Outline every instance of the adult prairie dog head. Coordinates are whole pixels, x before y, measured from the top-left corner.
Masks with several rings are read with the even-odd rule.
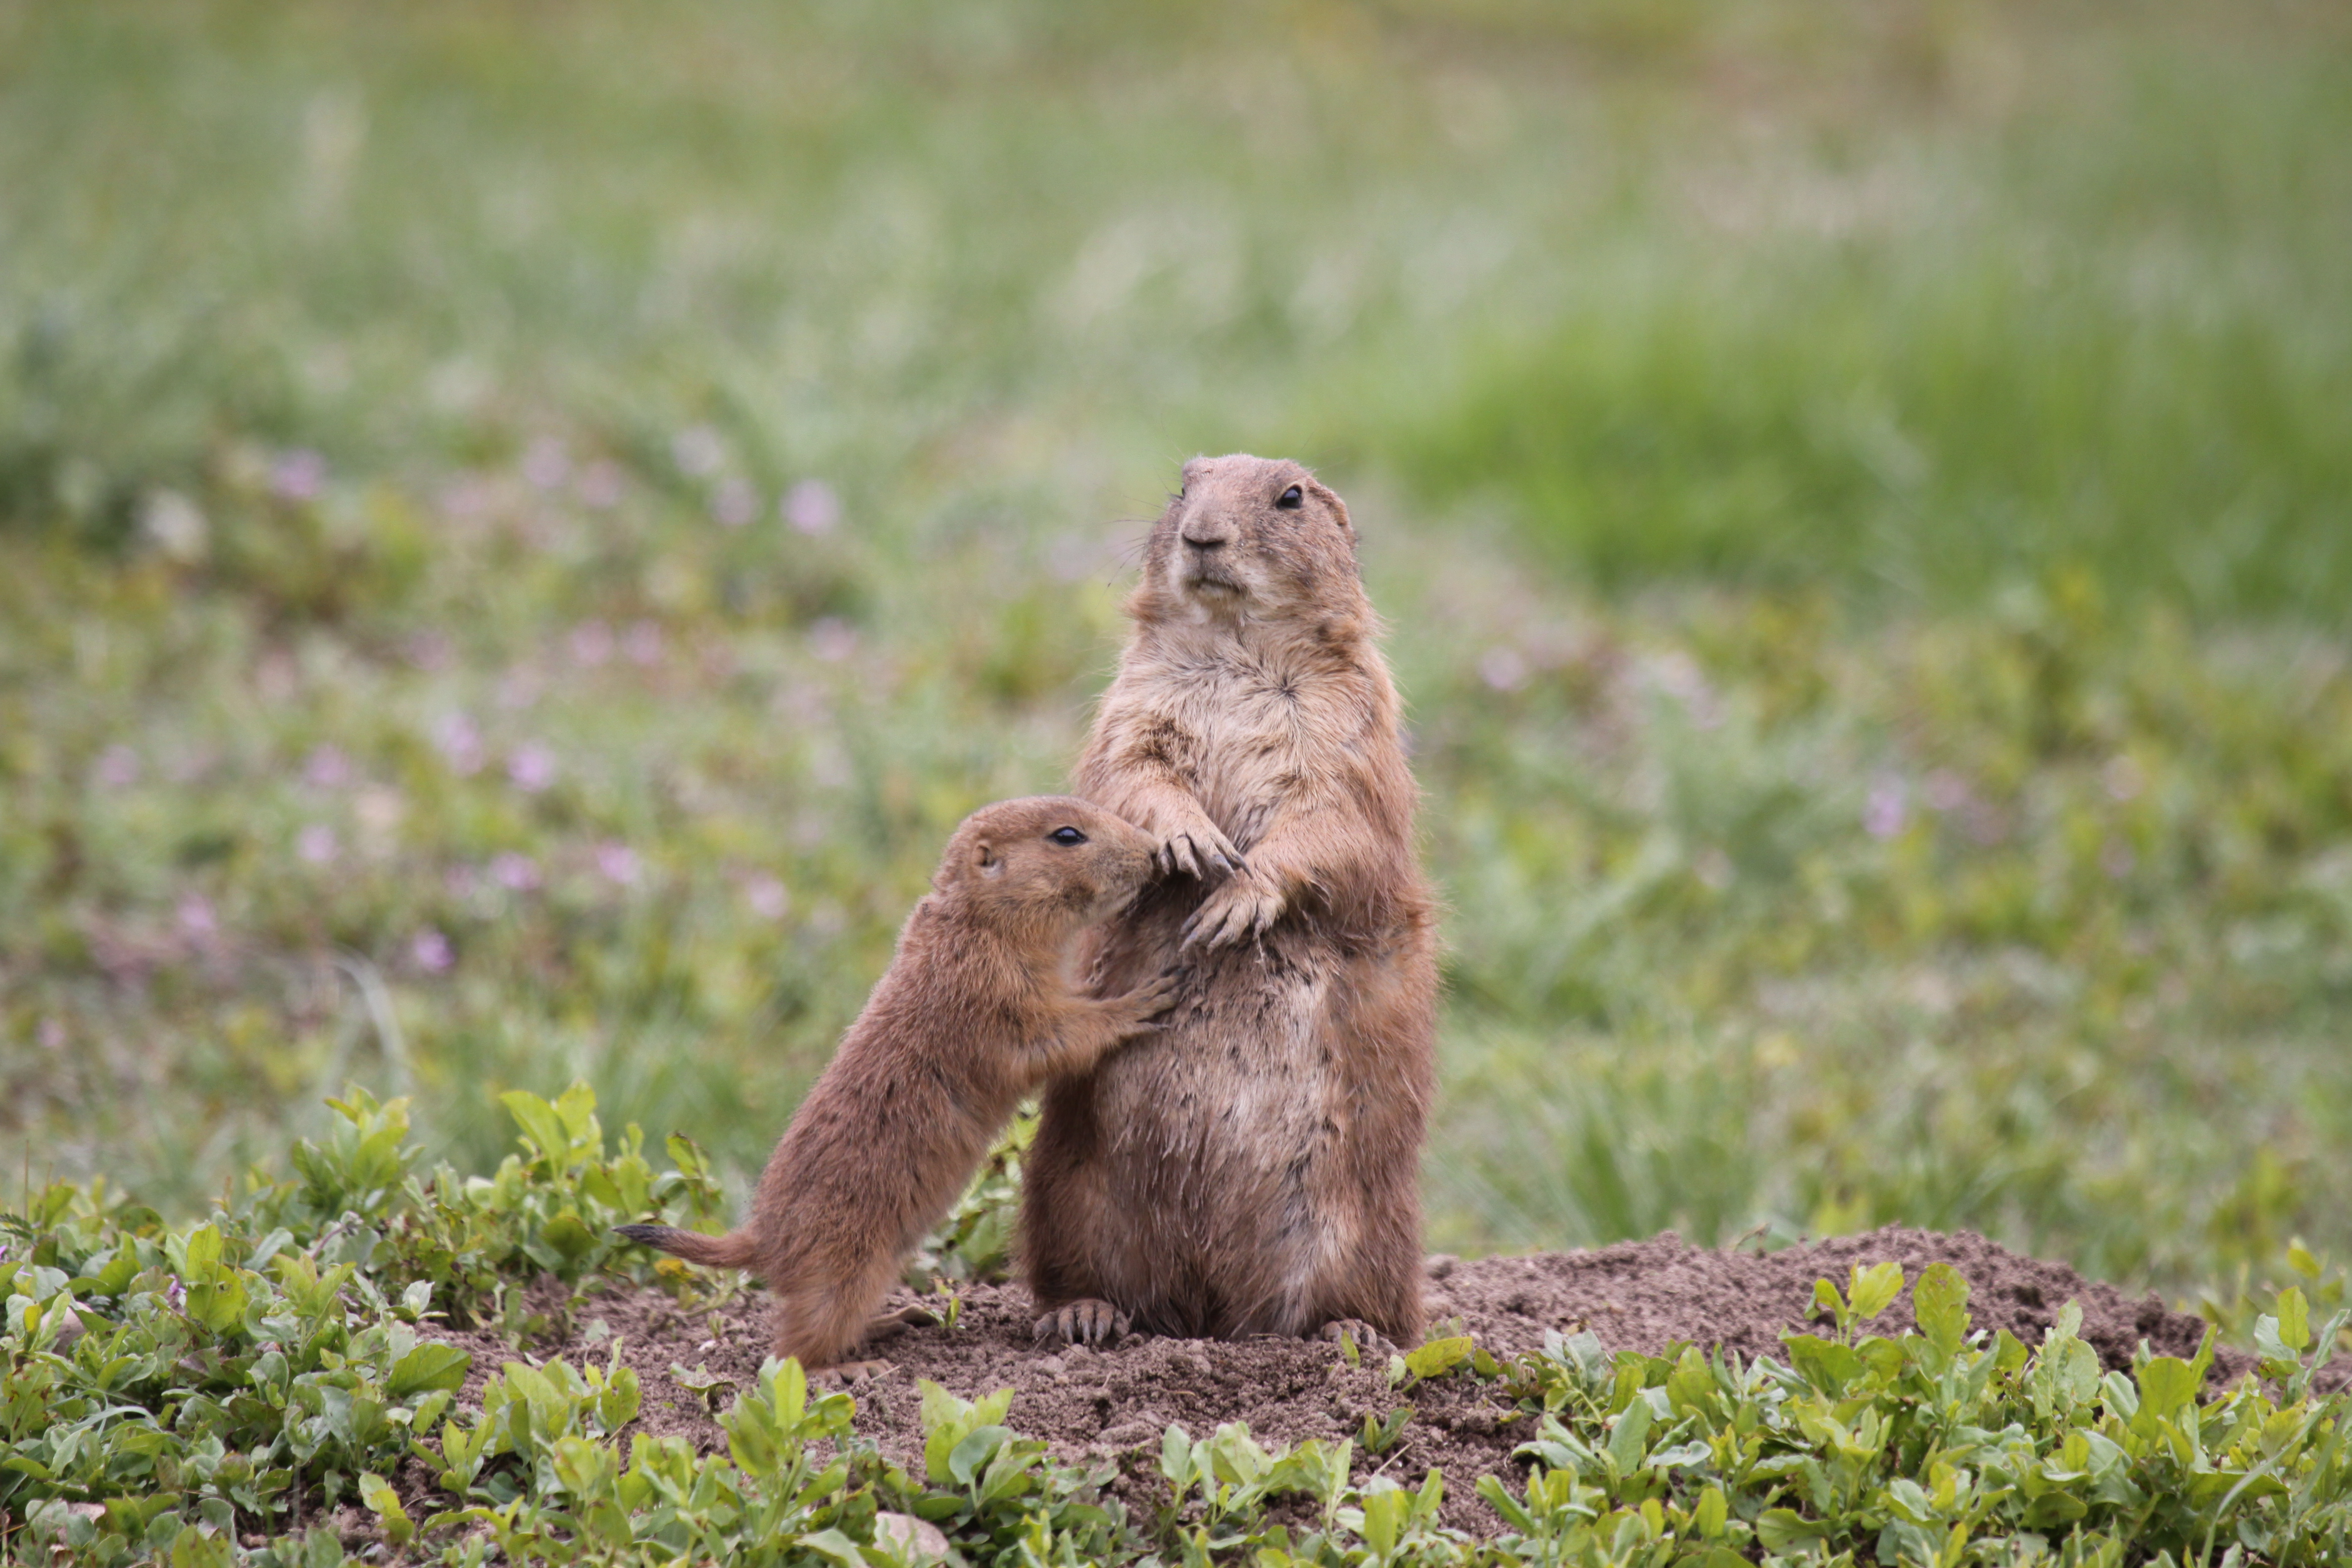
[[[1154,875],[1152,838],[1116,815],[1073,796],[1034,796],[1001,802],[975,812],[956,829],[932,882],[943,903],[972,911],[991,929],[1048,940],[1125,910]]]
[[[1345,503],[1297,461],[1236,455],[1195,458],[1182,468],[1182,486],[1155,526],[1147,545],[1141,585],[1129,610],[1146,625],[1212,626],[1338,615],[1359,618],[1370,616],[1358,568],[1355,534]]]

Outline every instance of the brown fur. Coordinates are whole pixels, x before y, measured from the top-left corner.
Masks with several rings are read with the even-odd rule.
[[[832,1365],[858,1343],[908,1254],[944,1215],[1022,1100],[1051,1079],[1092,1068],[1113,1047],[1148,1029],[1172,994],[1172,982],[1149,975],[1108,1000],[1079,994],[1074,944],[1087,925],[1127,906],[1153,873],[1152,840],[1105,809],[1058,795],[999,803],[972,815],[955,833],[931,886],[903,927],[895,958],[768,1162],[747,1225],[719,1238],[655,1226],[621,1226],[622,1234],[697,1263],[755,1270],[777,1295],[774,1350],[812,1368]],[[1048,837],[1066,826],[1085,834],[1086,843],[1064,847]]]
[[[1416,792],[1400,740],[1400,703],[1375,640],[1380,628],[1360,584],[1351,524],[1343,502],[1297,464],[1241,456],[1196,459],[1148,542],[1142,583],[1127,607],[1136,627],[1076,770],[1075,789],[1144,828],[1176,872],[1087,942],[1099,982],[1113,988],[1160,973],[1185,952],[1177,1005],[1162,1029],[1096,1069],[1052,1087],[1024,1174],[1022,1267],[1047,1328],[1103,1321],[1102,1302],[1145,1329],[1182,1335],[1303,1334],[1356,1319],[1406,1342],[1423,1329],[1418,1159],[1431,1093],[1436,975],[1433,905],[1418,864],[1412,820]]]

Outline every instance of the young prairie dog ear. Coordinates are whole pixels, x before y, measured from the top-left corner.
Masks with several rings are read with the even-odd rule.
[[[975,840],[972,848],[971,866],[980,875],[986,878],[1000,878],[1004,872],[1004,863],[990,838],[982,837]]]

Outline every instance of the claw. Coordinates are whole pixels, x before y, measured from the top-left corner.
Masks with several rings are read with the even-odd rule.
[[[1129,1317],[1104,1301],[1090,1299],[1070,1303],[1040,1317],[1034,1326],[1035,1337],[1040,1341],[1057,1336],[1066,1344],[1105,1345],[1127,1333],[1131,1324]]]
[[[1369,1323],[1358,1319],[1334,1319],[1322,1324],[1317,1335],[1319,1340],[1337,1344],[1344,1339],[1352,1341],[1360,1353],[1385,1354],[1397,1349],[1388,1338]]]

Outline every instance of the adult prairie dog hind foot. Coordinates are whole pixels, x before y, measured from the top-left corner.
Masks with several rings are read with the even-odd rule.
[[[1071,977],[1085,973],[1076,945],[1089,925],[1126,910],[1156,875],[1153,839],[1106,809],[1068,796],[1006,801],[974,813],[955,832],[930,887],[904,925],[893,961],[774,1150],[744,1226],[721,1237],[646,1225],[621,1227],[621,1235],[698,1263],[754,1270],[777,1296],[774,1350],[814,1369],[835,1364],[866,1337],[875,1311],[920,1237],[943,1216],[1022,1100],[1045,1084],[1088,1070],[1121,1043],[1152,1030],[1177,994],[1173,978],[1155,971],[1107,997],[1085,994]]]

